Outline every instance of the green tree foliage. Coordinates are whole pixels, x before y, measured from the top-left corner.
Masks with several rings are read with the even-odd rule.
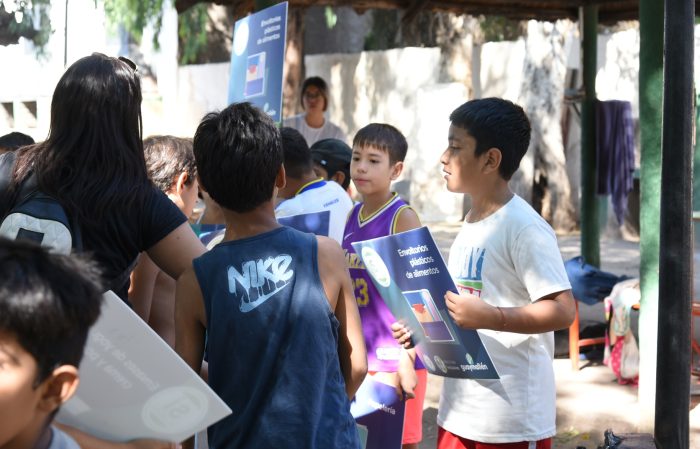
[[[49,16],[51,0],[0,0],[0,45],[16,44],[21,37],[32,40],[39,55],[43,55],[45,47],[53,31]],[[104,7],[109,29],[114,32],[121,26],[137,44],[142,40],[144,29],[150,25],[154,28],[153,43],[155,49],[159,48],[158,38],[162,25],[164,0],[95,0],[95,7]],[[207,36],[209,19],[207,11],[209,5],[201,2],[179,15],[180,63],[185,64],[196,61],[199,54],[207,48],[208,41]]]
[[[24,37],[33,41],[40,54],[43,54],[43,50],[45,45],[48,41],[51,31],[49,16],[50,0],[0,0],[0,45],[9,45],[18,43],[20,37]]]
[[[144,30],[149,24],[153,24],[154,31],[153,43],[155,48],[159,48],[158,40],[158,35],[162,27],[163,9],[163,0],[104,0],[104,7],[106,16],[111,26],[114,27],[121,25],[133,37],[136,42],[141,42]]]
[[[208,4],[204,3],[200,3],[190,8],[186,11],[180,14],[178,20],[179,48],[180,64],[188,64],[196,62],[200,53],[207,47],[208,41],[208,32],[207,34],[209,20],[208,9]]]

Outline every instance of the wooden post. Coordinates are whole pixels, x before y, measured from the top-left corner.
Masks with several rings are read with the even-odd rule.
[[[661,166],[661,142],[663,71],[663,3],[656,0],[640,0],[640,52],[639,85],[641,148],[640,203],[640,272],[641,304],[639,322],[640,369],[639,390],[640,417],[639,431],[653,433],[655,416],[658,315],[660,204]]]
[[[596,192],[597,188],[596,112],[596,94],[595,83],[597,67],[597,47],[598,5],[588,5],[581,8],[582,48],[582,56],[584,96],[581,118],[581,251],[586,263],[600,267],[600,255],[599,242],[600,238],[599,203]]]
[[[661,218],[659,282],[659,317],[657,363],[655,438],[660,449],[687,449],[689,445],[689,393],[690,387],[692,276],[692,161],[694,40],[690,38],[694,33],[694,0],[676,0],[665,2],[664,47],[665,60],[664,67],[661,196]]]

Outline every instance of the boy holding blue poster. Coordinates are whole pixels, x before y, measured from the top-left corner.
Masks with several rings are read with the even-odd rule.
[[[472,206],[450,251],[448,267],[461,294],[447,292],[445,299],[450,314],[459,327],[477,329],[500,376],[500,380],[476,380],[445,378],[438,413],[438,449],[474,448],[549,449],[555,432],[555,386],[552,364],[554,344],[552,331],[568,327],[574,318],[575,309],[569,283],[553,230],[525,201],[510,190],[508,183],[528,148],[530,137],[530,124],[522,108],[506,100],[487,98],[467,102],[451,113],[447,148],[440,158],[448,191],[471,195]],[[406,346],[410,345],[410,331],[398,323],[393,326],[395,337]]]
[[[360,443],[354,420],[350,413],[350,402],[366,374],[366,355],[359,318],[341,248],[335,241],[279,225],[274,214],[275,193],[286,184],[279,130],[268,115],[247,103],[234,103],[219,113],[210,113],[203,118],[194,136],[194,151],[200,184],[222,208],[226,223],[224,240],[194,262],[178,280],[176,292],[176,350],[195,371],[199,372],[206,340],[209,385],[235,412],[207,429],[210,446],[219,449],[250,448],[358,448]]]
[[[396,194],[390,190],[391,183],[401,174],[407,149],[406,138],[394,127],[387,124],[372,123],[359,130],[354,139],[350,169],[351,177],[363,201],[352,209],[345,227],[343,245],[355,290],[355,294],[360,313],[368,356],[368,371],[375,379],[395,386],[400,394],[405,393],[407,397],[403,436],[403,449],[417,448],[422,438],[422,412],[427,380],[427,371],[413,349],[403,350],[392,337],[391,326],[395,319],[374,285],[369,274],[356,253],[351,243],[381,237],[420,227],[420,222],[416,212]]]

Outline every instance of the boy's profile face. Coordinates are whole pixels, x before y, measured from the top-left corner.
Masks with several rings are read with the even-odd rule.
[[[473,137],[464,129],[454,125],[450,125],[448,135],[448,146],[441,156],[440,161],[443,165],[443,171],[447,189],[451,192],[471,194],[479,193],[479,188],[484,185],[481,181],[486,163],[487,153],[476,156],[475,152],[477,144],[476,139]]]
[[[0,448],[4,447],[10,443],[18,443],[23,440],[28,444],[34,444],[34,440],[25,440],[33,435],[25,435],[35,426],[42,398],[42,388],[33,386],[38,372],[38,367],[34,357],[19,344],[14,336],[4,331],[0,331],[0,424]]]
[[[394,180],[400,175],[403,167],[403,162],[399,162],[391,163],[388,152],[372,145],[353,147],[352,158],[350,166],[351,177],[359,193],[364,196],[381,193],[389,192],[391,183]]]

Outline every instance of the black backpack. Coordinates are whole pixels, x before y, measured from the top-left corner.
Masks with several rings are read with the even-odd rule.
[[[13,240],[29,240],[47,248],[52,252],[65,255],[82,251],[82,242],[80,228],[78,221],[69,215],[57,199],[39,189],[35,175],[30,175],[22,184],[18,192],[11,198],[8,191],[16,158],[13,151],[0,156],[0,193],[6,204],[0,204],[0,236]]]

